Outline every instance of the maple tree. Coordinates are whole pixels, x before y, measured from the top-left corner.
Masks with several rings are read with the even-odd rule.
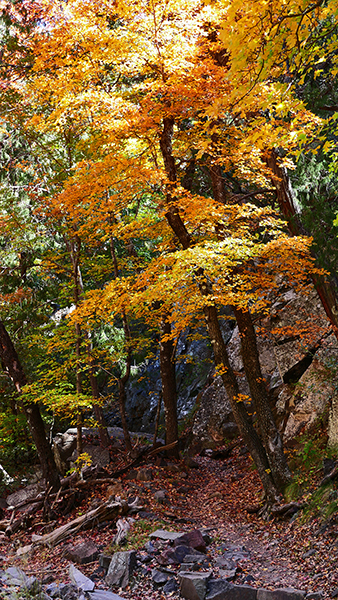
[[[266,208],[266,198],[271,194],[270,173],[265,158],[276,146],[295,153],[321,122],[289,89],[288,84],[280,79],[281,65],[290,56],[300,69],[300,57],[308,56],[319,19],[334,15],[331,2],[322,9],[320,2],[305,11],[296,0],[286,10],[283,2],[266,3],[266,12],[259,11],[255,2],[201,4],[196,1],[154,2],[150,4],[134,0],[132,13],[130,3],[60,3],[33,4],[43,26],[20,31],[14,53],[8,50],[16,76],[11,85],[3,78],[7,96],[2,114],[14,127],[17,123],[45,162],[34,174],[39,189],[30,195],[39,219],[56,227],[71,260],[74,312],[66,325],[75,331],[76,394],[82,395],[81,344],[86,344],[92,385],[95,369],[87,333],[98,319],[113,322],[122,315],[126,354],[126,371],[119,377],[121,398],[130,370],[130,338],[127,313],[161,329],[162,379],[164,403],[172,409],[169,431],[177,439],[175,408],[173,340],[188,324],[204,315],[213,347],[216,367],[221,375],[243,437],[255,461],[268,498],[273,502],[291,479],[281,441],[271,413],[268,394],[260,369],[252,314],[268,309],[272,293],[277,291],[276,272],[296,286],[305,286],[310,272],[315,273],[305,238],[288,238],[274,212]],[[240,331],[244,366],[258,420],[259,436],[247,412],[247,399],[241,396],[235,374],[231,368],[220,329],[217,306],[231,305]],[[80,275],[80,256],[90,280],[94,269],[90,255],[92,247],[106,250],[112,238],[132,248],[135,240],[149,240],[154,252],[151,257],[135,252],[132,267],[112,270],[103,259],[99,289]],[[292,166],[291,160],[286,156],[282,164]],[[255,199],[256,205],[245,201]]]

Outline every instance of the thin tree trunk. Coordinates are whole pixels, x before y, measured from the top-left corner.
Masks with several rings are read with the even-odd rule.
[[[155,422],[155,426],[153,440],[153,446],[154,448],[157,441],[158,432],[160,419],[161,410],[162,400],[162,394],[160,393],[159,395],[157,408]]]
[[[276,189],[277,198],[280,209],[287,221],[290,233],[296,236],[305,234],[300,218],[295,209],[291,184],[285,168],[281,167],[278,163],[278,156],[277,152],[274,148],[266,157],[266,163],[272,172],[272,181]],[[330,322],[335,335],[338,341],[338,306],[336,297],[333,291],[331,283],[323,276],[315,274],[311,276],[316,290],[321,300],[323,307]]]
[[[166,445],[174,442],[178,442],[177,401],[176,377],[174,356],[175,352],[175,345],[173,339],[163,340],[163,337],[170,335],[171,331],[171,326],[166,314],[163,314],[160,326],[161,339],[160,342],[160,369],[162,385],[162,394],[164,406],[166,431],[165,435]],[[170,450],[166,453],[174,458],[179,458],[179,454],[178,443]]]
[[[110,444],[110,439],[104,418],[102,408],[98,403],[94,403],[93,408],[96,421],[98,425],[98,429],[100,441],[100,445],[104,448],[108,448]],[[94,371],[94,367],[91,356],[89,356],[89,360],[90,364],[89,373],[90,382],[92,394],[94,399],[99,400],[99,390],[98,386],[97,377]]]
[[[236,377],[230,365],[226,347],[222,336],[216,307],[212,304],[208,304],[207,298],[212,295],[212,289],[202,269],[199,269],[196,275],[199,281],[199,288],[206,301],[204,312],[208,331],[214,351],[215,366],[219,368],[221,375],[237,425],[255,463],[265,491],[266,497],[269,503],[275,502],[278,498],[278,492],[272,478],[266,453],[262,443],[254,428],[244,403],[241,398]],[[174,119],[166,116],[163,120],[163,129],[160,141],[160,146],[167,175],[169,182],[167,192],[167,200],[169,207],[165,217],[185,250],[191,246],[192,240],[180,216],[179,211],[175,203],[174,189],[177,178],[175,162],[172,152],[172,142]]]
[[[43,422],[38,404],[32,403],[26,403],[22,402],[22,407],[27,420],[32,437],[36,446],[40,464],[42,469],[43,476],[45,479],[48,487],[52,487],[53,490],[58,490],[60,486],[60,482],[52,452],[47,440]],[[22,389],[27,383],[27,379],[12,341],[3,323],[0,320],[0,356],[5,372],[9,375],[19,395],[22,393]]]
[[[123,430],[126,448],[128,452],[133,453],[133,449],[127,421],[125,406],[126,404],[126,385],[130,377],[132,356],[131,347],[131,334],[126,313],[123,309],[121,315],[125,339],[127,346],[127,354],[125,364],[125,374],[121,377],[118,378],[119,401],[119,407]],[[118,276],[118,266],[114,242],[113,238],[111,236],[110,241],[111,255],[113,260],[114,274],[115,280]]]

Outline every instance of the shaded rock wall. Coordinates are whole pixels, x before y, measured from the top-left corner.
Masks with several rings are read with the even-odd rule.
[[[278,424],[286,442],[305,430],[310,428],[319,416],[329,411],[329,434],[332,444],[338,445],[338,370],[335,366],[338,356],[337,340],[329,331],[326,316],[316,292],[312,288],[307,295],[298,295],[292,290],[286,290],[273,305],[269,316],[256,320],[256,328],[258,335],[258,345],[262,372],[270,391],[272,404]],[[220,378],[216,377],[200,396],[200,405],[194,419],[192,448],[212,446],[226,436],[230,439],[235,430],[230,406]],[[236,327],[228,345],[229,357],[232,366],[237,373],[241,392],[249,395],[249,388],[245,377],[241,355],[238,328]]]

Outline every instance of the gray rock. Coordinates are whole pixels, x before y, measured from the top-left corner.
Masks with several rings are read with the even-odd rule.
[[[165,594],[169,594],[178,590],[178,585],[175,579],[172,576],[163,587],[163,591]]]
[[[60,584],[58,588],[58,592],[57,594],[52,596],[54,598],[61,598],[64,600],[78,600],[79,598],[79,590],[76,584]]]
[[[229,570],[224,570],[220,569],[219,572],[220,577],[228,581],[232,581],[235,579],[237,572],[237,568]]]
[[[168,540],[172,541],[177,539],[181,537],[185,533],[173,532],[170,531],[159,529],[150,534],[150,538],[157,538],[165,541]]]
[[[221,579],[217,580],[213,580],[209,581],[208,586],[207,592],[205,600],[256,600],[257,596],[257,590],[251,586],[243,585],[237,585],[233,584],[226,580]]]
[[[159,490],[154,493],[154,497],[157,502],[161,504],[164,503],[164,502],[167,498],[166,492],[163,490]]]
[[[16,567],[9,567],[2,576],[2,579],[10,584],[8,585],[13,585],[21,587],[27,587],[29,583],[29,578],[20,568]]]
[[[158,585],[164,585],[168,580],[170,576],[169,574],[163,572],[156,569],[153,569],[152,572],[152,581]]]
[[[99,566],[107,571],[108,571],[109,567],[112,557],[111,555],[106,555],[108,554],[101,553],[99,556]]]
[[[93,592],[88,593],[89,599],[90,600],[125,600],[125,599],[118,595],[114,593],[109,591],[100,590],[96,590]]]
[[[306,595],[306,600],[322,600],[323,597],[323,593],[319,591],[317,592],[311,592]]]
[[[199,553],[197,554],[189,554],[185,556],[184,561],[187,563],[193,563],[202,564],[205,560],[205,555]]]
[[[85,592],[90,592],[94,590],[96,584],[92,580],[87,577],[72,564],[69,567],[69,575],[72,583]]]
[[[207,583],[211,576],[213,572],[209,571],[207,572],[198,572],[194,573],[188,572],[183,572],[178,574],[179,579],[180,583],[180,596],[189,600],[204,600],[206,595]]]
[[[65,557],[70,560],[79,564],[85,564],[93,561],[97,559],[98,555],[98,548],[93,542],[89,540],[88,542],[85,542],[76,546],[68,546],[65,550]]]
[[[109,566],[108,572],[105,580],[108,585],[112,586],[116,586],[124,588],[127,586],[132,573],[136,566],[136,551],[129,551],[127,552],[116,552],[113,556]]]
[[[158,548],[155,545],[152,541],[148,541],[144,546],[145,549],[147,553],[152,554],[158,554],[159,552]]]
[[[307,592],[299,590],[296,590],[292,588],[283,588],[277,589],[272,591],[264,589],[257,589],[257,600],[303,600]]]

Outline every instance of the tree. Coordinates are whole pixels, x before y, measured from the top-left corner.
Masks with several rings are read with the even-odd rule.
[[[22,402],[22,407],[28,422],[31,434],[37,449],[38,454],[43,476],[48,486],[54,490],[58,490],[60,486],[60,482],[50,445],[47,441],[44,427],[39,408],[36,403],[28,403]],[[0,358],[4,371],[7,373],[16,389],[17,393],[21,395],[23,387],[27,384],[27,379],[11,339],[2,322],[0,320]]]
[[[156,257],[140,269],[108,284],[104,293],[88,294],[76,317],[85,320],[93,307],[102,312],[106,296],[114,296],[111,314],[123,314],[129,302],[151,322],[155,317],[162,322],[162,346],[170,346],[173,336],[200,312],[204,313],[218,368],[228,393],[236,420],[255,461],[269,501],[273,502],[291,479],[280,439],[270,411],[267,392],[261,374],[251,313],[268,308],[270,290],[276,288],[272,267],[282,276],[293,271],[294,285],[302,285],[312,267],[304,238],[289,240],[272,213],[245,203],[245,199],[269,190],[268,171],[261,160],[270,149],[282,145],[286,151],[296,148],[300,139],[320,121],[274,77],[257,77],[255,58],[263,43],[266,30],[256,32],[249,54],[252,63],[243,63],[243,53],[235,60],[236,46],[219,37],[220,25],[225,23],[224,32],[233,25],[237,37],[238,5],[224,6],[220,3],[201,7],[194,1],[173,0],[169,3],[155,2],[151,6],[136,0],[132,17],[128,3],[120,2],[118,9],[108,3],[105,12],[96,1],[85,7],[70,2],[61,6],[52,2],[44,8],[45,29],[28,38],[33,67],[24,81],[27,110],[23,120],[25,130],[51,136],[72,135],[76,157],[60,177],[56,166],[48,185],[47,205],[73,225],[74,238],[85,234],[96,240],[111,237],[111,225],[104,216],[111,213],[116,217],[115,230],[122,241],[148,237],[156,248]],[[219,324],[217,307],[225,303],[232,305],[241,332],[243,359],[259,424],[261,438],[247,414],[246,399],[241,397],[235,375],[231,369]],[[130,216],[130,206],[146,192],[150,195],[154,204],[153,214]],[[245,194],[224,193],[222,177],[244,189]],[[252,12],[248,3],[243,3],[244,24],[254,16],[258,29],[261,21]],[[283,3],[277,3],[278,13],[284,23]],[[273,15],[272,31],[280,26]],[[152,310],[159,300],[159,311]]]

